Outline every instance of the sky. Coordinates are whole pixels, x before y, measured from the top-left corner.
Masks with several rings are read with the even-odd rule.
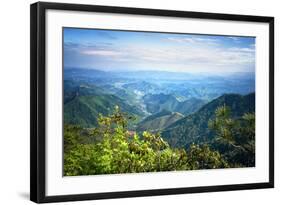
[[[189,34],[159,33],[151,32],[116,31],[112,30],[85,29],[74,28],[64,28],[63,32],[64,40],[64,68],[85,68],[96,69],[106,71],[145,71],[149,70],[154,71],[184,72],[195,73],[222,73],[245,72],[254,72],[255,68],[255,37],[249,37],[227,36],[211,35]]]

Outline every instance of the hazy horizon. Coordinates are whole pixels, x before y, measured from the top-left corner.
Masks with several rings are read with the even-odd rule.
[[[220,72],[193,72],[185,71],[161,70],[155,70],[151,69],[143,70],[135,70],[131,69],[123,70],[122,69],[116,70],[106,70],[97,68],[81,67],[71,67],[65,66],[64,69],[67,70],[75,69],[86,70],[98,71],[102,72],[115,73],[135,73],[142,72],[147,73],[151,72],[160,73],[172,73],[176,74],[178,73],[196,75],[201,75],[201,74],[205,75],[216,76],[226,75],[243,74],[247,75],[245,74],[255,75],[255,71],[239,71],[235,72],[231,71],[225,72],[218,73]]]

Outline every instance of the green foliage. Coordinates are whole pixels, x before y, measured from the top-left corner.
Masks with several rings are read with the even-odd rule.
[[[76,146],[77,144],[81,142],[81,133],[82,129],[78,126],[72,125],[64,125],[64,151],[66,151],[66,152],[70,149]]]
[[[250,167],[255,165],[255,113],[246,113],[240,118],[233,119],[231,116],[230,108],[224,105],[217,108],[216,111],[216,115],[214,119],[209,121],[209,128],[216,132],[216,137],[213,143],[221,150],[226,150],[222,152],[223,154],[233,166],[245,166]]]
[[[65,125],[65,130],[64,135],[65,139],[64,162],[64,175],[68,176],[83,175],[106,174],[126,173],[149,172],[165,171],[186,170],[209,168],[217,168],[228,167],[227,163],[223,160],[219,153],[212,151],[206,144],[202,147],[196,145],[192,145],[189,150],[171,148],[168,143],[161,138],[160,134],[154,134],[144,131],[141,136],[128,130],[128,121],[132,119],[127,115],[121,112],[119,107],[115,106],[114,113],[107,116],[99,115],[98,122],[98,126],[90,131],[84,132],[80,127]]]
[[[209,128],[216,131],[218,140],[223,140],[229,143],[234,145],[235,141],[234,140],[234,134],[235,130],[233,129],[236,129],[238,125],[237,122],[230,118],[230,108],[224,105],[222,106],[217,108],[215,112],[216,117],[215,118],[214,120],[210,120],[208,123]]]
[[[190,147],[187,155],[187,159],[188,163],[192,168],[193,169],[208,169],[221,168],[225,168],[229,167],[228,163],[225,161],[218,151],[212,151],[208,145],[206,145],[206,144],[200,147],[199,145],[192,144]]]
[[[236,118],[241,118],[244,113],[251,113],[255,112],[255,93],[252,93],[244,96],[237,94],[227,94],[220,96],[222,97],[217,98],[203,106],[200,110],[177,121],[172,124],[163,131],[162,130],[161,136],[173,147],[184,147],[187,149],[192,143],[201,144],[211,143],[215,136],[214,130],[208,128],[208,120],[215,118],[216,114],[215,112],[217,108],[225,105],[226,106],[231,109],[231,117],[235,119]],[[219,150],[220,152],[223,150]]]

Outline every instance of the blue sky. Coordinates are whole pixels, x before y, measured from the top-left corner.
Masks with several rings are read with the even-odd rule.
[[[201,73],[210,73],[254,72],[255,68],[255,37],[249,37],[202,35],[181,34],[161,33],[139,32],[89,29],[64,28],[64,67],[70,67],[89,68],[110,71],[135,71],[150,70],[161,71]]]

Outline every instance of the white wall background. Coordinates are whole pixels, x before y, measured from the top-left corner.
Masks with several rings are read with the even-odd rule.
[[[6,205],[13,204],[33,204],[29,200],[29,4],[35,2],[28,0],[1,1],[0,13],[0,112],[0,204]],[[234,0],[230,1],[220,0],[202,1],[204,0],[173,0],[169,1],[157,0],[120,0],[116,1],[112,0],[84,0],[83,3],[91,4],[152,8],[225,13],[256,15],[266,15],[275,17],[275,77],[276,81],[275,86],[276,91],[275,94],[275,141],[276,189],[242,191],[196,194],[134,198],[77,202],[71,202],[65,204],[120,204],[124,205],[129,204],[196,204],[226,204],[230,205],[235,204],[276,204],[280,201],[281,187],[281,177],[280,179],[281,167],[280,159],[281,151],[281,141],[279,137],[281,134],[281,129],[279,125],[281,122],[281,112],[280,108],[281,100],[281,95],[278,89],[281,87],[281,72],[278,68],[281,62],[278,57],[281,47],[280,43],[281,29],[281,15],[279,1],[275,0]],[[61,2],[76,3],[82,3],[82,1],[74,0],[60,0]]]

